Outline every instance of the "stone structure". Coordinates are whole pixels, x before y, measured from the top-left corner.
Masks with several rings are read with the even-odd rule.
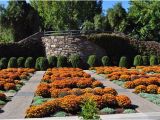
[[[93,54],[98,56],[99,57],[106,55],[105,50],[101,48],[95,44],[89,41],[87,41],[85,37],[81,36],[45,36],[47,37],[42,37],[42,41],[44,44],[45,48],[46,56],[50,56],[52,55],[56,56],[60,55],[69,56],[71,54],[79,54],[82,58],[86,59],[89,55],[93,55]]]

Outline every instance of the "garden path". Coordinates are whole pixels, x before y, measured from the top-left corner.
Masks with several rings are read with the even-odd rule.
[[[43,76],[45,72],[46,71],[37,71],[23,87],[17,92],[10,102],[7,103],[0,111],[0,119],[8,119],[25,118],[25,113],[26,109],[30,106],[34,96],[35,91]]]
[[[105,85],[103,86],[111,87],[115,89],[116,89],[116,90],[119,94],[123,94],[128,96],[131,100],[133,105],[137,106],[136,110],[141,113],[150,112],[160,112],[160,107],[139,96],[131,92],[131,90],[123,88],[117,85],[112,82],[101,76],[96,74],[95,72],[88,70],[83,70],[87,73],[91,75],[91,77],[92,77],[100,81]],[[160,120],[160,115],[159,118]]]

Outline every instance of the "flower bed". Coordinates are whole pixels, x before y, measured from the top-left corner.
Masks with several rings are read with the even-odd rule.
[[[105,74],[106,77],[113,82],[118,85],[128,89],[134,89],[133,92],[140,95],[141,97],[145,98],[154,103],[159,105],[160,104],[159,100],[160,88],[160,66],[137,66],[135,70],[135,68],[131,69],[122,68],[118,67],[97,67],[93,68],[95,69],[97,74],[101,73]]]
[[[81,106],[88,98],[92,99],[96,102],[97,106],[100,110],[100,114],[119,113],[123,113],[123,110],[124,112],[126,108],[132,108],[131,101],[127,96],[123,95],[118,95],[117,91],[115,89],[107,87],[104,87],[102,83],[97,80],[93,79],[89,74],[85,73],[82,69],[76,68],[55,68],[51,69],[48,69],[45,74],[35,93],[35,97],[34,98],[31,106],[27,109],[26,113],[26,117],[29,118],[46,117],[50,116],[69,115],[74,115],[78,114],[81,110]],[[133,108],[132,111],[134,111]]]
[[[10,97],[8,97],[8,93],[14,93],[19,90],[22,86],[24,83],[25,85],[26,80],[28,80],[35,71],[34,69],[24,68],[6,68],[8,69],[4,69],[0,70],[0,104],[2,108],[4,104],[9,100],[10,100]]]

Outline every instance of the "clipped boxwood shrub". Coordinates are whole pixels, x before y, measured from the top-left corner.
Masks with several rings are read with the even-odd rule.
[[[8,64],[8,68],[17,68],[17,61],[16,57],[11,57],[9,60]]]
[[[43,57],[42,56],[39,62],[39,67],[41,71],[46,70],[47,70],[48,66],[48,62],[47,58]]]
[[[149,61],[148,56],[142,56],[143,65],[145,66],[149,65]]]
[[[42,58],[44,57],[39,57],[36,59],[35,68],[36,70],[40,70],[40,62],[41,58]]]
[[[101,60],[104,67],[105,66],[109,66],[110,64],[110,58],[107,56],[103,56]]]
[[[34,68],[34,59],[31,57],[27,57],[27,58],[24,65],[26,69],[27,68]]]
[[[134,65],[135,66],[139,66],[143,65],[143,63],[141,55],[136,55],[134,58],[133,66]]]
[[[66,67],[67,65],[67,60],[65,56],[58,56],[57,59],[57,67]]]
[[[70,55],[69,58],[69,62],[73,65],[71,66],[75,68],[80,67],[80,65],[81,59],[79,55]]]
[[[18,67],[19,67],[23,68],[24,66],[25,58],[24,57],[20,57],[17,59],[17,63]]]
[[[158,64],[160,64],[160,56],[158,56],[157,59]]]
[[[7,68],[8,62],[7,58],[1,58],[0,63],[0,69],[4,69]]]
[[[127,57],[123,56],[120,58],[119,65],[119,67],[128,67]]]
[[[91,68],[92,67],[95,66],[96,62],[96,55],[90,55],[87,62]]]
[[[50,68],[56,67],[57,63],[57,57],[55,56],[49,56],[48,59],[48,63]]]
[[[158,64],[157,57],[155,55],[151,55],[150,58],[150,65],[157,65]]]

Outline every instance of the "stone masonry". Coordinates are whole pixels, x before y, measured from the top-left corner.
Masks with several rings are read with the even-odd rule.
[[[78,54],[82,57],[80,58],[88,59],[86,58],[90,55],[97,55],[97,57],[100,57],[106,55],[105,50],[101,48],[95,44],[89,41],[87,41],[85,37],[81,36],[45,36],[47,37],[42,37],[42,41],[45,47],[46,56],[56,56],[61,55],[68,56],[72,54]]]

